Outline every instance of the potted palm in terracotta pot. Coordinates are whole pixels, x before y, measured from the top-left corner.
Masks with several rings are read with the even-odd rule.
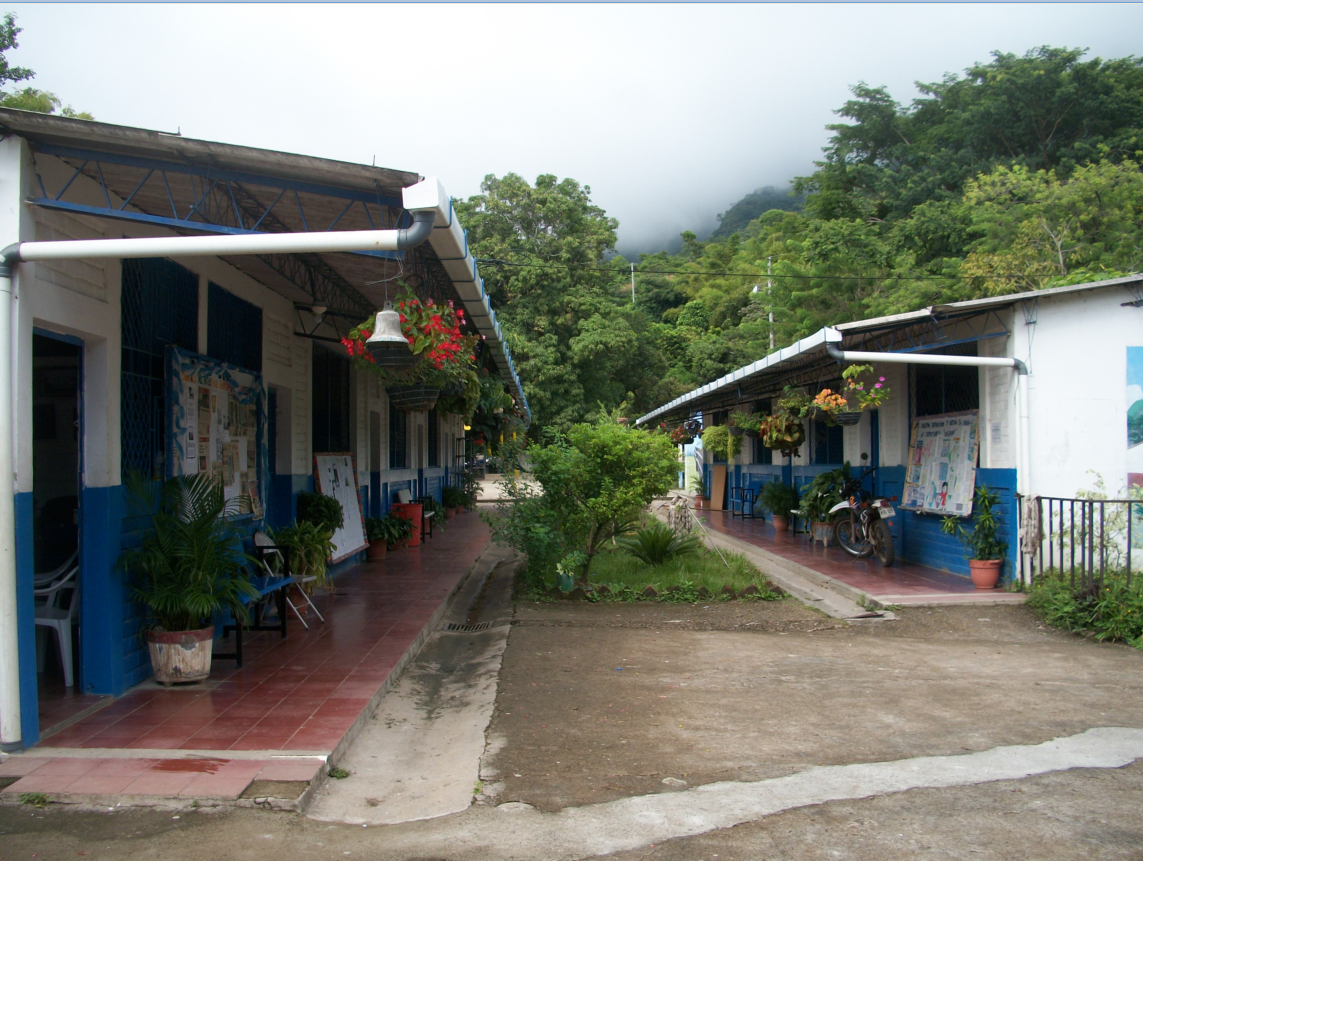
[[[121,553],[117,565],[129,574],[131,598],[145,605],[153,621],[144,633],[149,649],[154,679],[165,684],[195,682],[209,676],[215,627],[212,620],[219,611],[230,611],[240,624],[246,620],[246,604],[259,595],[249,580],[253,561],[244,551],[237,529],[230,517],[249,511],[249,500],[243,497],[225,500],[222,482],[206,472],[165,480],[156,499],[152,482],[141,480],[130,484],[131,495],[142,512],[152,512],[152,522],[139,546]]]
[[[758,493],[756,506],[770,513],[777,535],[788,532],[791,512],[799,507],[799,495],[797,489],[781,480],[772,480],[765,483]]]
[[[365,519],[365,528],[368,545],[366,560],[370,562],[385,562],[389,533],[385,518],[372,516]]]
[[[1000,500],[998,493],[984,486],[976,486],[972,515],[967,521],[971,526],[968,532],[959,516],[945,516],[941,529],[950,536],[964,538],[970,556],[969,563],[972,582],[977,589],[992,589],[997,586],[1003,562],[1007,555],[1007,545],[1002,536],[1002,522],[995,510]]]

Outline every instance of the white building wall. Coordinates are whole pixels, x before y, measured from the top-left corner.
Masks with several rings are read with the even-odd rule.
[[[1079,490],[1095,488],[1097,477],[1103,478],[1106,494],[1113,496],[1125,487],[1128,467],[1127,428],[1127,348],[1143,346],[1142,308],[1122,305],[1134,298],[1124,286],[1041,298],[1032,342],[1021,317],[1014,337],[1016,353],[1030,367],[1030,485],[1032,494],[1071,497]]]
[[[904,465],[908,452],[909,421],[908,366],[889,364],[876,366],[878,374],[886,376],[890,392],[889,398],[879,408],[879,465],[886,467]]]

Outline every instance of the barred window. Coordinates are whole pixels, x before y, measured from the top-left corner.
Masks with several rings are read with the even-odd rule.
[[[407,443],[408,439],[407,428],[407,414],[392,407],[389,413],[389,464],[391,469],[408,468]]]

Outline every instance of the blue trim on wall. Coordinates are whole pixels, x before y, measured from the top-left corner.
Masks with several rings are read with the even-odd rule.
[[[125,589],[122,576],[115,564],[121,545],[124,515],[124,487],[84,488],[80,507],[81,599],[80,625],[82,688],[85,693],[115,695],[123,690],[125,631],[124,619]]]
[[[16,562],[17,566],[18,652],[20,696],[20,726],[22,743],[25,748],[37,745],[40,734],[38,715],[38,698],[34,585],[34,502],[32,492],[14,493]]]
[[[265,518],[268,524],[275,529],[294,524],[297,518],[296,507],[296,498],[299,493],[315,491],[314,475],[282,475],[276,474],[272,477],[273,495],[269,500]]]

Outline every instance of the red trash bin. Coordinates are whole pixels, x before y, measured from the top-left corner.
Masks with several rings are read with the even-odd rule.
[[[392,503],[392,511],[401,512],[409,517],[413,524],[413,533],[408,539],[407,544],[410,548],[421,546],[422,523],[422,503]]]

